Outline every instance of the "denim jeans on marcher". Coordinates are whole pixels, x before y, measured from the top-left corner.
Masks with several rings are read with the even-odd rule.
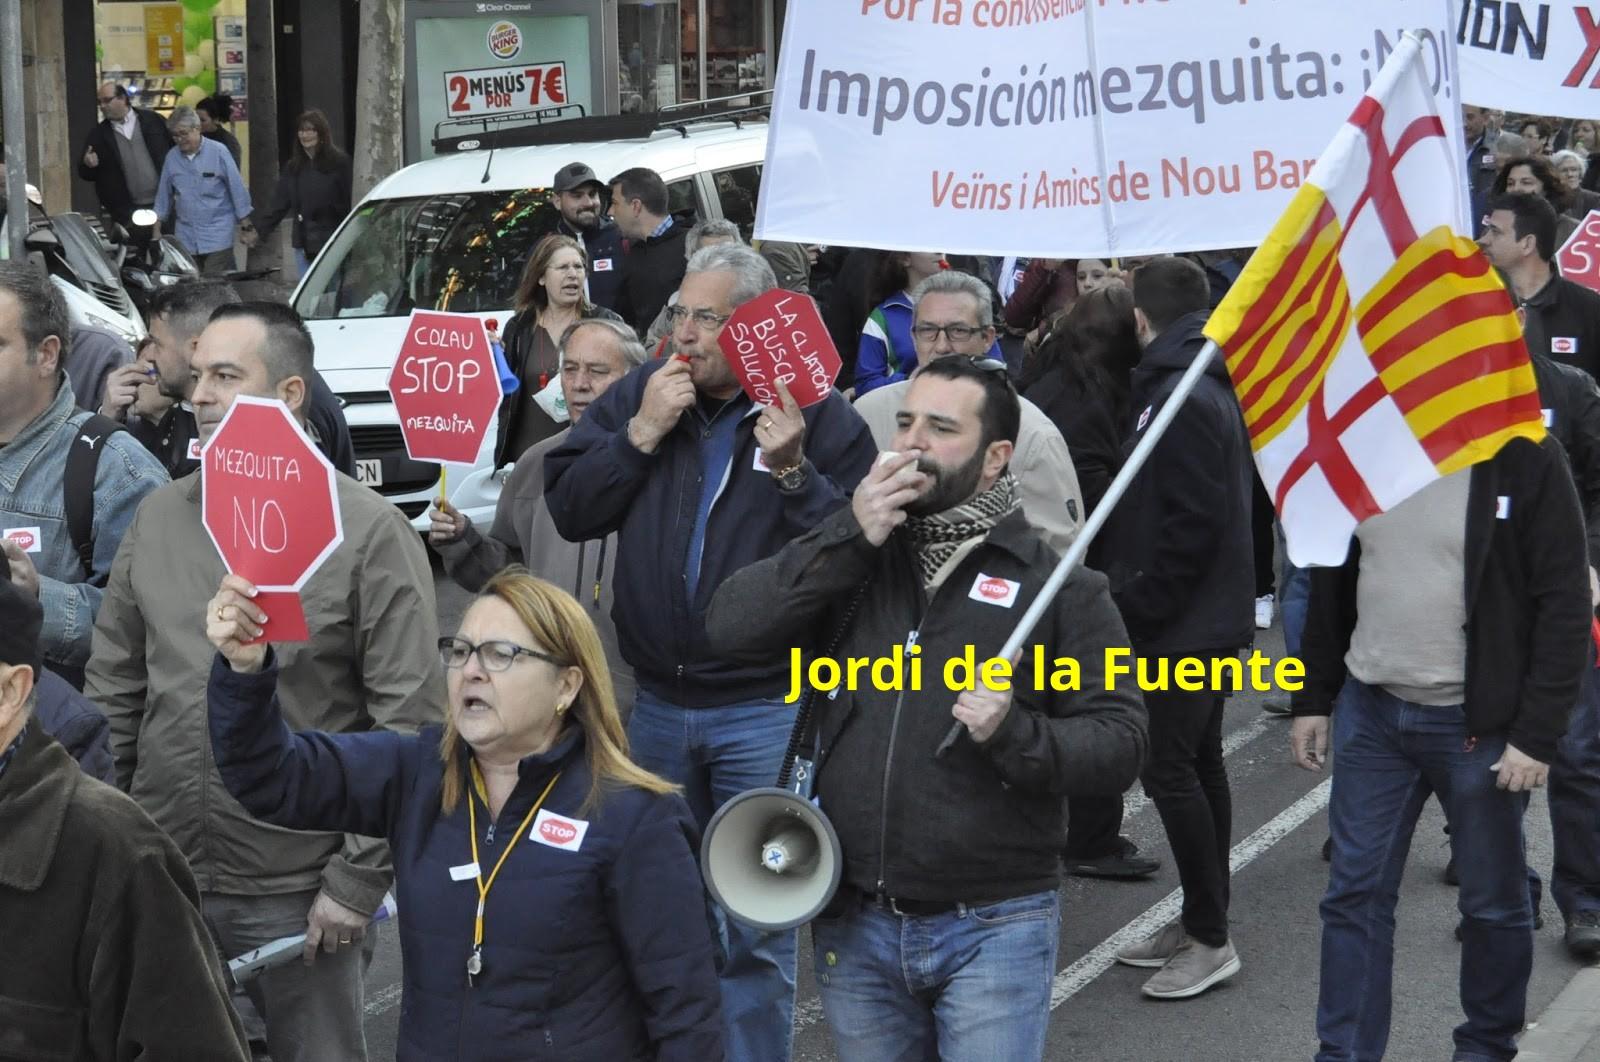
[[[1058,893],[1050,891],[930,916],[904,917],[865,902],[855,901],[838,918],[818,918],[812,924],[817,978],[825,1015],[841,1062],[1028,1062],[1042,1058],[1050,1012],[1050,999],[1060,924]]]
[[[1517,1054],[1513,1039],[1523,1028],[1533,943],[1522,834],[1523,797],[1496,788],[1496,773],[1490,770],[1505,748],[1504,735],[1470,736],[1461,706],[1421,706],[1351,679],[1340,694],[1332,719],[1333,777],[1329,813],[1332,847],[1329,888],[1321,906],[1323,928],[1317,1062],[1365,1062],[1384,1058],[1390,1028],[1395,910],[1408,850],[1419,814],[1429,793],[1437,793],[1451,823],[1451,845],[1460,882],[1458,901],[1461,916],[1460,1001],[1466,1020],[1455,1029],[1453,1062],[1502,1062]]]
[[[687,709],[666,702],[640,686],[628,726],[632,758],[639,765],[684,787],[686,798],[702,831],[717,808],[742,792],[775,784],[797,709],[778,698],[720,707]],[[727,1062],[787,1062],[791,1054],[797,951],[797,931],[770,933],[751,928],[712,910],[725,959],[720,972]]]
[[[1300,654],[1300,644],[1306,623],[1309,601],[1309,569],[1295,566],[1286,559],[1279,585],[1278,603],[1285,644],[1285,657],[1298,658]]]
[[[1565,920],[1580,912],[1600,910],[1600,674],[1592,665],[1586,669],[1579,696],[1566,733],[1558,744],[1557,755],[1550,767],[1548,797],[1555,855],[1549,890]]]

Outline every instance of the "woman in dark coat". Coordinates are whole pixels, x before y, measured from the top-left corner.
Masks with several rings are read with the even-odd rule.
[[[1023,382],[1023,393],[1049,417],[1065,438],[1077,469],[1087,515],[1095,509],[1120,467],[1131,374],[1139,359],[1132,295],[1121,282],[1113,282],[1079,297],[1058,328],[1039,349]]]
[[[310,264],[352,208],[352,166],[350,158],[333,144],[328,120],[321,110],[311,109],[302,114],[297,123],[298,146],[291,154],[282,171],[273,204],[266,210],[257,212],[254,225],[263,239],[287,216],[293,219],[292,241],[299,276],[303,276]]]
[[[232,101],[230,95],[218,94],[202,99],[194,108],[200,120],[202,136],[223,144],[233,158],[236,166],[243,168],[241,145],[234,134],[225,126],[232,120]]]
[[[542,237],[530,254],[514,298],[515,312],[502,335],[506,362],[520,382],[518,389],[506,396],[500,408],[495,467],[499,468],[516,461],[527,449],[571,425],[560,391],[560,342],[566,330],[579,320],[596,317],[620,321],[618,314],[589,302],[586,285],[587,254],[578,241],[561,233]]]
[[[464,616],[458,636],[439,640],[449,679],[445,723],[418,732],[291,733],[278,710],[275,651],[243,641],[261,633],[249,583],[230,574],[206,609],[207,635],[219,650],[208,686],[211,745],[227,790],[252,814],[286,829],[352,832],[386,838],[392,854],[404,967],[398,1060],[625,1062],[722,1062],[720,995],[689,806],[670,784],[631,763],[603,652],[592,622],[573,597],[515,567],[492,578]]]

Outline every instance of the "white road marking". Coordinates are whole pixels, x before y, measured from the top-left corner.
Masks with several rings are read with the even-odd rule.
[[[1230,757],[1240,749],[1252,742],[1266,730],[1284,722],[1281,718],[1263,712],[1251,722],[1227,735],[1223,742],[1223,758]],[[1142,786],[1136,786],[1125,795],[1124,814],[1125,819],[1134,817],[1149,805],[1149,798],[1145,795]],[[1285,738],[1285,759],[1287,759],[1287,742]]]
[[[1057,975],[1052,986],[1051,1008],[1055,1009],[1085,987],[1115,963],[1116,952],[1153,934],[1179,914],[1182,900],[1182,889],[1176,889]],[[1230,853],[1230,873],[1237,873],[1325,807],[1329,799],[1332,778],[1327,778],[1234,847]]]
[[[367,999],[364,1009],[367,1017],[375,1017],[384,1013],[399,1005],[402,997],[403,989],[401,984],[395,983],[373,994]]]

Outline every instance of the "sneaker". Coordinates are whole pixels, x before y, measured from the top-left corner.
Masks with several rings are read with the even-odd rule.
[[[1459,887],[1459,878],[1456,869],[1453,856],[1451,856],[1447,863],[1442,875],[1443,883],[1453,887]]]
[[[1265,630],[1271,627],[1274,616],[1275,595],[1269,593],[1255,599],[1255,622],[1258,629]]]
[[[1143,994],[1154,999],[1184,999],[1196,996],[1236,975],[1243,966],[1231,941],[1220,947],[1208,947],[1195,940],[1185,940],[1162,969],[1141,987]]]
[[[1159,968],[1165,966],[1173,957],[1179,948],[1187,939],[1180,919],[1174,919],[1156,933],[1142,941],[1119,950],[1114,957],[1117,962],[1129,966],[1147,968]]]
[[[1600,957],[1600,910],[1577,911],[1567,922],[1564,937],[1566,947],[1573,956],[1584,962],[1592,962]]]
[[[1330,835],[1324,842],[1321,849],[1321,857],[1324,862],[1331,862],[1332,848],[1332,841]]]
[[[1125,837],[1119,839],[1119,849],[1105,855],[1089,858],[1078,858],[1063,854],[1063,867],[1071,876],[1119,880],[1130,880],[1146,878],[1154,874],[1160,867],[1160,860],[1140,855],[1138,847]]]
[[[1290,704],[1287,700],[1275,699],[1262,702],[1262,711],[1269,715],[1282,718],[1288,718],[1292,716],[1292,712]]]

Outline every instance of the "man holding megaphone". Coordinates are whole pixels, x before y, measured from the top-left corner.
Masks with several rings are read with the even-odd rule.
[[[1016,680],[958,690],[946,686],[946,660],[994,658],[1058,563],[1021,511],[1015,479],[1008,471],[1020,419],[1018,398],[1002,363],[951,356],[923,365],[903,398],[893,445],[856,489],[851,505],[767,559],[730,576],[714,596],[706,627],[716,649],[745,659],[831,651],[840,659],[905,654],[906,673],[883,689],[866,675],[817,697],[816,792],[832,828],[816,831],[824,868],[835,829],[843,867],[832,900],[791,914],[796,921],[812,916],[819,989],[841,1062],[870,1062],[908,1057],[1038,1059],[1043,1052],[1059,931],[1058,898],[1062,795],[1121,794],[1137,777],[1146,749],[1146,716],[1138,693],[1126,685],[1108,690],[1102,676],[1106,648],[1127,646],[1127,635],[1101,574],[1080,568],[1071,573],[1025,645]],[[785,889],[783,874],[722,880],[717,849],[749,839],[753,862],[796,835],[796,825],[776,815],[762,830],[707,831],[708,882],[736,918],[744,907],[772,919],[772,891]],[[1046,660],[1072,656],[1081,668],[1075,688],[1035,687],[1036,644]],[[954,720],[964,729],[946,756],[938,753]],[[921,658],[921,683],[912,681],[915,657]]]

